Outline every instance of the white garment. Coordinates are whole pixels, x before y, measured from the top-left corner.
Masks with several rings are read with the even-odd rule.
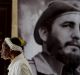
[[[27,60],[26,61],[26,57],[25,59],[23,54],[24,53],[21,54],[14,58],[8,68],[9,72],[8,71],[8,75],[32,75],[32,72]]]

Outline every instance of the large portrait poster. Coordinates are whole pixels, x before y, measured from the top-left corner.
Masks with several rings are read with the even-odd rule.
[[[32,0],[34,1],[28,0],[20,0],[19,3],[19,20],[18,18],[19,24],[19,36],[20,36],[25,39],[27,43],[25,47],[24,48],[24,53],[26,57],[29,61],[33,72],[33,75],[80,75],[80,0]]]

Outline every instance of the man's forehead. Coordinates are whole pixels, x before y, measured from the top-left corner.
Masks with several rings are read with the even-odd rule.
[[[80,21],[80,12],[67,12],[65,13],[64,13],[59,16],[54,20],[56,21],[57,19],[57,23],[59,21],[67,21],[65,20],[70,21]]]

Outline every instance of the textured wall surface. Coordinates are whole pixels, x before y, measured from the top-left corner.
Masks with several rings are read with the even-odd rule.
[[[36,45],[36,42],[34,40],[33,34],[35,26],[36,23],[39,17],[46,7],[46,5],[48,2],[48,0],[47,1],[43,0],[33,0],[35,1],[31,0],[20,0],[19,3],[19,20],[18,18],[19,22],[19,34],[26,40],[27,44],[24,49],[25,53],[25,56],[29,59],[30,59],[38,53],[42,51],[41,45],[40,47],[37,43]]]

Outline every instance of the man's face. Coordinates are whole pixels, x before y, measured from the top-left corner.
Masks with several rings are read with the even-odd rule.
[[[47,48],[51,55],[52,56],[54,56],[54,53],[56,57],[60,60],[65,63],[73,63],[80,62],[80,14],[66,14],[64,15],[63,15],[57,18],[54,22],[52,26],[52,30],[51,31],[48,35],[47,42]]]

